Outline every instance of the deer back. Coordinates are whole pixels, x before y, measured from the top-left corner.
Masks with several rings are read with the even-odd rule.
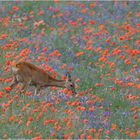
[[[32,82],[37,84],[42,83],[47,83],[48,81],[49,75],[42,69],[41,69],[38,67],[32,64],[25,62],[21,62],[17,64],[16,65],[16,66],[12,68],[13,70],[13,72],[16,76],[17,77],[20,79],[22,79],[24,81],[28,81],[28,80],[32,81]]]

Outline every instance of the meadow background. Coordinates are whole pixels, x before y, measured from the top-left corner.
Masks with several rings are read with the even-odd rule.
[[[52,139],[131,139],[140,139],[140,60],[140,1],[87,1],[63,1],[53,0],[55,1],[34,2],[36,1],[28,2],[22,1],[8,2],[0,1],[0,139],[14,138],[39,139],[47,138]],[[66,71],[70,71],[73,79],[75,81],[77,94],[72,96],[68,90],[54,87],[42,90],[42,95],[34,96],[34,87],[31,86],[28,91],[23,95],[18,94],[19,85],[9,93],[6,91],[10,91],[9,85],[12,80],[11,66],[20,61],[25,61],[30,62],[42,68],[51,75],[59,79],[65,78]]]

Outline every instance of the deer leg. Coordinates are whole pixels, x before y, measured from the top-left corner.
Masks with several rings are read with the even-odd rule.
[[[29,83],[26,82],[22,83],[22,85],[20,91],[21,93],[25,93],[27,89],[28,85],[28,84]]]
[[[35,96],[40,92],[41,88],[40,86],[37,86],[35,90]]]
[[[14,76],[12,83],[11,82],[10,86],[12,90],[18,83],[17,78],[16,80],[16,76]]]

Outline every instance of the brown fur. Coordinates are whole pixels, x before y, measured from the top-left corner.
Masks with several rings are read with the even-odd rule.
[[[9,86],[13,89],[18,83],[21,83],[22,85],[21,90],[22,92],[26,92],[28,85],[31,84],[35,86],[36,87],[35,94],[39,93],[40,89],[44,87],[53,86],[61,87],[63,88],[67,88],[72,91],[75,92],[75,89],[74,84],[68,76],[66,80],[59,80],[52,77],[42,69],[30,63],[26,62],[18,62],[15,67],[12,67],[14,77],[13,80],[12,84]]]

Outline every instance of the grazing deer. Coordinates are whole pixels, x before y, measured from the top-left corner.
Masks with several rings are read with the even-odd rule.
[[[69,72],[67,72],[66,76],[66,80],[60,80],[53,78],[47,73],[42,69],[30,63],[26,62],[18,62],[13,68],[12,66],[13,76],[13,80],[10,86],[12,90],[18,83],[20,83],[22,84],[21,88],[21,92],[26,92],[28,85],[31,84],[35,86],[36,87],[35,91],[35,95],[39,93],[41,89],[41,88],[45,87],[54,86],[58,87],[67,88],[67,89],[72,91],[75,95],[75,86],[73,82],[72,81],[71,76]]]

